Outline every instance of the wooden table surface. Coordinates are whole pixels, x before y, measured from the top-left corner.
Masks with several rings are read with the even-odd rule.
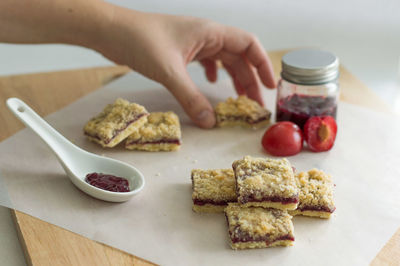
[[[43,117],[58,110],[79,98],[93,91],[114,79],[129,72],[128,67],[116,66],[114,67],[106,67],[36,74],[21,75],[0,77],[0,123],[2,127],[0,131],[0,141],[5,139],[24,127],[6,108],[4,101],[10,97],[18,97],[22,99]],[[25,253],[27,263],[33,265],[153,265],[152,263],[117,249],[91,240],[18,211],[12,210],[13,215],[21,244]],[[390,108],[371,90],[342,67],[340,79],[341,89],[341,100],[383,112],[390,112]],[[400,265],[400,228],[375,257],[370,265]],[[280,59],[286,51],[276,51],[269,53],[275,69],[275,76],[279,77],[280,67]]]

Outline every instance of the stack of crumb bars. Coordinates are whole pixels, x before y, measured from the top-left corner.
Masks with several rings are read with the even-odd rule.
[[[293,168],[287,159],[254,158],[247,156],[242,159],[233,162],[232,169],[205,170],[195,169],[191,172],[192,186],[193,211],[201,213],[210,213],[225,212],[230,240],[230,244],[233,249],[241,249],[260,248],[276,246],[292,246],[294,242],[294,230],[291,216],[300,215],[323,218],[329,218],[335,209],[333,198],[333,184],[330,176],[319,170],[313,169],[307,172],[302,172],[295,174]]]
[[[90,140],[99,144],[103,147],[113,147],[125,140],[125,148],[132,150],[157,151],[171,151],[179,149],[181,144],[181,132],[179,118],[174,112],[158,112],[150,113],[142,106],[135,103],[131,103],[126,100],[119,98],[112,104],[107,105],[101,113],[89,120],[84,129],[84,133]]]
[[[103,147],[112,148],[125,140],[125,148],[131,150],[158,151],[171,151],[178,150],[182,144],[180,123],[177,115],[172,112],[157,112],[149,113],[144,106],[119,98],[114,103],[106,106],[102,112],[88,121],[84,128],[84,133],[89,140],[99,144]],[[240,96],[236,99],[228,98],[226,102],[222,102],[217,105],[215,109],[216,119],[216,125],[220,127],[241,126],[255,129],[263,127],[269,124],[271,113],[256,102],[244,96]]]

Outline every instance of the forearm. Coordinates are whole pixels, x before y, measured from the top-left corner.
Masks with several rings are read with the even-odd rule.
[[[84,46],[96,49],[96,44],[101,37],[105,27],[112,22],[114,14],[114,8],[115,7],[100,0],[0,0],[0,42],[19,43],[64,43]]]
[[[214,82],[217,78],[217,61],[221,61],[232,77],[237,94],[245,94],[262,104],[259,79],[268,87],[275,88],[275,83],[271,64],[266,53],[256,37],[237,28],[229,27],[210,21],[197,18],[140,12],[112,5],[102,0],[0,0],[0,42],[21,43],[64,43],[83,46],[97,51],[107,58],[119,64],[127,65],[134,70],[163,85],[174,95],[187,113],[197,125],[207,128],[213,127],[215,123],[213,107],[207,99],[198,89],[187,72],[186,65],[192,61],[200,61],[205,68],[208,79]]]

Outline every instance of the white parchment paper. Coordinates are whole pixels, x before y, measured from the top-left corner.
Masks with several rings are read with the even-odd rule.
[[[266,156],[260,144],[264,130],[224,129],[202,130],[193,125],[169,93],[158,85],[134,74],[130,74],[47,117],[47,121],[69,139],[86,150],[130,163],[142,171],[146,180],[146,186],[140,194],[128,202],[119,204],[105,202],[94,199],[77,189],[69,180],[53,155],[44,143],[29,130],[23,130],[0,144],[1,195],[0,203],[73,231],[95,240],[105,243],[157,263],[168,265],[356,265],[368,264],[400,225],[400,129],[398,117],[377,113],[343,103],[339,105],[338,127],[339,131],[335,146],[330,152],[314,153],[305,150],[289,159],[299,171],[317,167],[331,174],[336,185],[335,195],[337,210],[330,220],[297,217],[293,218],[296,239],[294,247],[236,251],[231,250],[228,244],[227,226],[223,214],[197,214],[192,212],[190,171],[194,168],[223,168],[231,166],[232,161],[246,155]],[[151,111],[162,111],[173,110],[180,116],[183,130],[183,145],[180,151],[154,153],[129,151],[120,146],[113,149],[102,149],[98,145],[88,142],[81,132],[85,122],[118,96],[145,105]],[[214,85],[205,85],[200,87],[214,103],[234,94],[229,81],[225,80]],[[268,108],[274,109],[275,92],[266,90],[264,94]]]

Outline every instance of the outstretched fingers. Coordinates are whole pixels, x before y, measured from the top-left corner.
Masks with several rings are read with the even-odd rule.
[[[176,71],[174,75],[169,78],[164,85],[174,96],[178,101],[188,115],[197,126],[204,128],[210,128],[214,126],[216,121],[214,111],[212,106],[205,96],[200,92],[190,77],[185,69],[181,69],[180,71]]]
[[[224,64],[223,65],[223,66],[228,73],[231,77],[234,87],[238,95],[245,95],[247,94],[245,89],[243,88],[238,80],[235,76],[234,72],[228,65]]]
[[[221,51],[218,56],[221,60],[225,68],[228,72],[232,78],[236,90],[239,95],[246,94],[250,98],[254,100],[263,105],[262,97],[260,91],[260,86],[255,69],[244,56],[239,55],[235,55],[227,52]]]
[[[205,69],[205,73],[208,80],[208,81],[212,82],[216,82],[217,78],[217,65],[215,60],[209,59],[202,59],[204,60],[200,60],[200,62],[204,68]]]

